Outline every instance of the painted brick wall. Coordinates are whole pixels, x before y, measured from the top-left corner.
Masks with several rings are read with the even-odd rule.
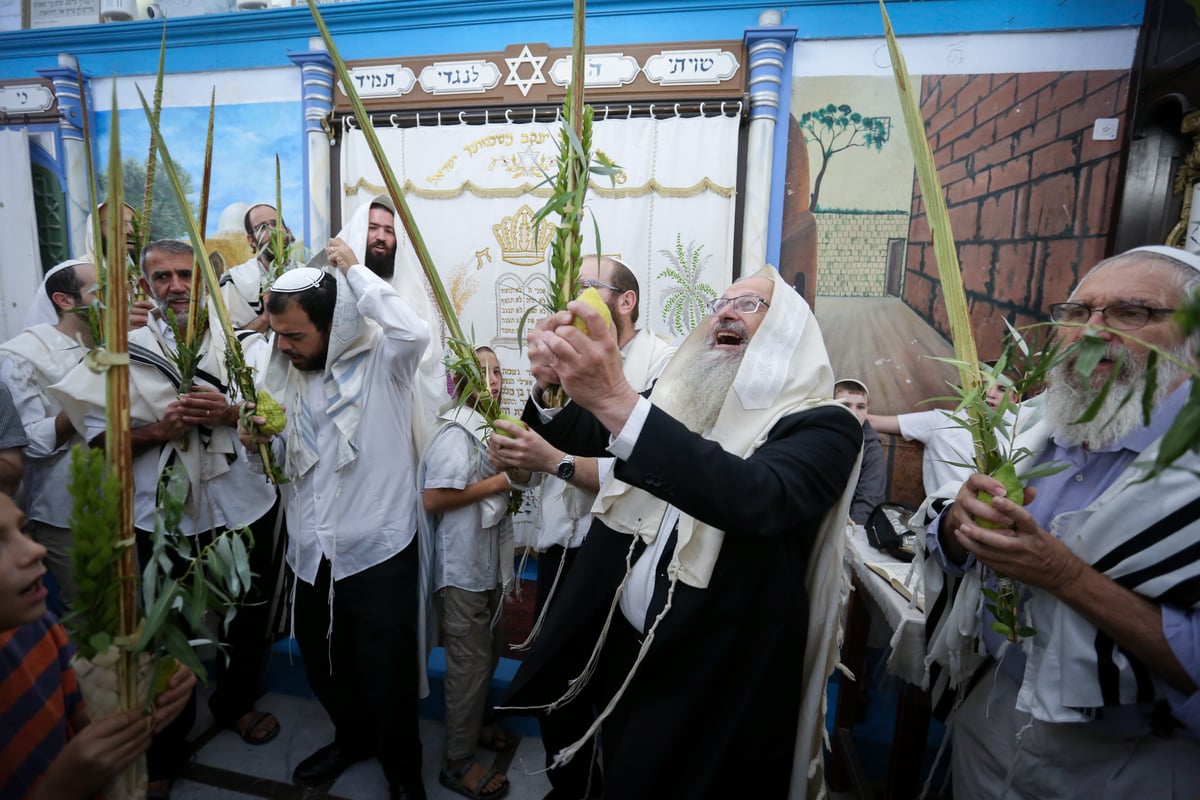
[[[1044,319],[1049,305],[1065,298],[1080,275],[1108,254],[1108,241],[1113,228],[1121,138],[1104,143],[1092,139],[1093,122],[1099,118],[1118,117],[1122,135],[1126,122],[1129,76],[1128,71],[927,76],[922,81],[922,108],[930,141],[945,189],[981,358],[997,356],[1006,318],[1018,326]],[[924,208],[915,179],[903,297],[906,303],[941,332],[949,336]]]
[[[889,239],[903,239],[908,235],[909,220],[907,211],[876,212],[815,212],[818,237],[818,261],[817,294],[831,296],[881,297],[885,295],[887,256],[887,243]]]

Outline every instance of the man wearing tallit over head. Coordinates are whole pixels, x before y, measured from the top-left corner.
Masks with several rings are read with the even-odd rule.
[[[819,329],[808,307],[771,267],[731,285],[669,363],[647,400],[626,383],[616,347],[595,310],[579,301],[538,324],[528,338],[531,365],[537,384],[523,419],[568,452],[616,456],[615,472],[600,489],[592,528],[540,636],[518,673],[503,707],[552,714],[586,681],[598,681],[609,702],[588,734],[601,730],[605,796],[623,798],[729,798],[743,795],[748,774],[761,797],[816,796],[823,786],[821,746],[825,681],[836,660],[837,615],[842,591],[842,532],[855,483],[863,432],[853,414],[832,400],[834,379]],[[573,400],[557,413],[538,407],[541,389],[558,382]],[[504,437],[492,437],[489,457],[503,465]],[[587,736],[557,756],[563,762],[587,744]],[[570,324],[575,317],[588,324],[586,334]]]
[[[412,401],[419,360],[428,347],[429,326],[392,286],[358,262],[345,243],[334,238],[324,251],[335,272],[306,266],[286,272],[272,284],[266,304],[276,344],[263,383],[272,396],[287,408],[286,428],[271,441],[288,483],[282,486],[289,534],[287,560],[295,575],[294,630],[310,685],[334,724],[334,740],[296,764],[291,777],[297,785],[316,786],[330,782],[353,763],[377,756],[395,798],[425,798],[421,777],[422,751],[417,714],[418,693],[427,694],[422,609],[419,598],[420,560],[432,554],[420,550]]]
[[[447,398],[444,358],[440,321],[431,299],[426,280],[419,265],[406,246],[398,247],[397,229],[400,223],[393,201],[387,194],[381,194],[359,207],[335,238],[330,240],[330,246],[343,253],[341,261],[349,261],[347,265],[362,264],[393,287],[400,296],[429,326],[431,335],[425,350],[422,354],[413,384],[413,434],[416,452],[423,453],[437,424],[437,413]],[[329,263],[328,248],[315,256],[309,265],[321,267]]]

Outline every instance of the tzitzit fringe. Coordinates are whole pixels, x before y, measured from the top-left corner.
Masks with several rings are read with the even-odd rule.
[[[584,745],[597,734],[603,722],[613,711],[631,682],[639,666],[649,649],[656,634],[657,627],[672,607],[673,597],[679,576],[675,573],[670,576],[667,597],[663,609],[656,617],[639,649],[638,655],[621,685],[608,704],[580,739],[573,744],[560,750],[554,757],[551,769],[567,764]]]
[[[510,645],[510,650],[517,651],[527,650],[533,644],[540,632],[542,625],[561,579],[566,561],[566,547],[564,547],[564,553],[558,564],[553,582],[543,603],[542,608],[527,638],[520,643]],[[522,569],[525,560],[529,555],[527,550],[523,560]]]
[[[579,676],[570,681],[569,687],[561,697],[551,703],[531,706],[517,706],[497,707],[497,710],[543,710],[548,713],[561,707],[578,696],[583,687],[594,672],[616,609],[632,571],[632,555],[638,540],[637,536],[632,536],[626,556],[626,572],[621,582],[617,587],[600,634],[587,663]]]

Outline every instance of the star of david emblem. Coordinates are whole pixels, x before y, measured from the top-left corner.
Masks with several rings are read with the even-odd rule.
[[[529,143],[525,149],[516,153],[516,161],[518,166],[523,170],[533,175],[539,163],[539,153],[535,151],[532,143]]]
[[[508,72],[504,86],[516,85],[521,92],[523,96],[527,96],[530,89],[533,85],[547,83],[543,74],[543,69],[547,56],[534,57],[530,51],[529,47],[525,44],[517,58],[504,58],[508,68]],[[532,69],[532,75],[528,78],[522,78],[519,74],[519,68],[527,63]]]

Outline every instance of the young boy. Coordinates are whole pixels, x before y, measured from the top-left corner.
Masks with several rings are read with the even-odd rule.
[[[7,494],[0,494],[0,797],[45,800],[87,799],[99,791],[123,768],[148,749],[153,734],[180,715],[195,684],[195,676],[184,667],[173,677],[168,690],[157,698],[157,709],[149,720],[137,709],[90,722],[70,660],[74,652],[61,625],[46,611],[43,560],[47,550],[25,534],[26,520]]]
[[[511,530],[507,530],[507,547],[502,546],[502,525],[506,525],[507,495],[512,488],[504,472],[498,472],[488,461],[481,437],[485,423],[476,408],[478,397],[473,394],[463,405],[442,414],[443,425],[429,446],[424,459],[423,508],[432,518],[434,603],[441,621],[446,660],[445,690],[447,739],[445,764],[440,774],[441,784],[467,797],[502,798],[509,789],[507,778],[475,761],[476,746],[481,736],[489,680],[499,658],[499,626],[496,619],[502,593],[504,560],[512,563]],[[502,392],[502,377],[497,357],[490,348],[480,347],[475,351],[488,381],[491,395],[498,403]]]
[[[850,516],[855,525],[864,525],[872,510],[886,500],[886,468],[882,448],[878,434],[867,420],[869,409],[869,391],[864,383],[854,378],[844,378],[837,381],[834,388],[834,399],[841,402],[855,414],[863,428],[863,448],[859,477],[850,509]]]

